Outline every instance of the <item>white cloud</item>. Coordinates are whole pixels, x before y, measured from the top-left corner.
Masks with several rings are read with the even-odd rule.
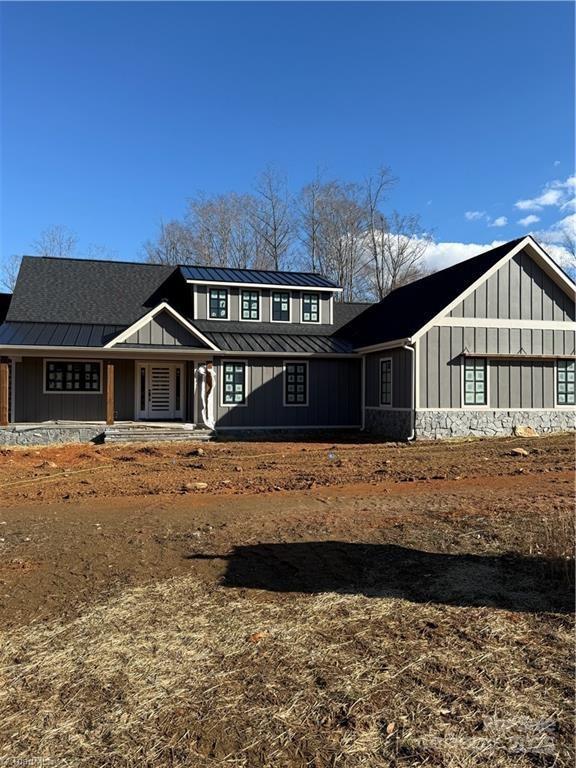
[[[466,211],[464,215],[468,221],[476,221],[484,219],[486,216],[486,211]]]
[[[565,181],[555,180],[546,184],[543,189],[540,195],[533,198],[522,199],[515,202],[515,207],[520,210],[540,210],[545,207],[551,206],[556,207],[563,207],[570,204],[571,199],[574,197],[572,190],[576,188],[576,177],[572,176],[567,178]]]
[[[521,219],[516,222],[522,226],[529,226],[534,223],[536,223],[540,221],[540,217],[532,214],[531,214]]]
[[[503,227],[507,225],[508,223],[508,218],[505,216],[500,216],[493,220],[489,225],[491,227]]]
[[[452,265],[456,263],[480,254],[481,253],[504,243],[505,241],[500,240],[485,244],[452,242],[440,242],[432,243],[428,248],[426,252],[426,260],[427,264],[431,269],[438,270]]]
[[[560,165],[561,164],[560,160],[555,160],[553,164],[556,167]]]

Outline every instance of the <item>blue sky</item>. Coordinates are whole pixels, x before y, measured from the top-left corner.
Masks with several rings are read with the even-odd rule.
[[[196,192],[247,191],[263,166],[272,163],[284,170],[294,191],[312,177],[318,165],[329,175],[359,180],[381,164],[389,165],[400,180],[388,203],[402,211],[419,213],[440,243],[483,244],[509,239],[529,231],[550,231],[570,215],[574,166],[574,4],[540,2],[362,3],[45,3],[4,3],[1,7],[1,173],[2,185],[1,256],[27,252],[42,229],[62,223],[78,233],[81,248],[100,243],[124,259],[138,258],[142,242],[155,234],[159,220],[182,215],[186,198]],[[455,258],[440,250],[437,259]],[[529,215],[540,220],[518,224]]]

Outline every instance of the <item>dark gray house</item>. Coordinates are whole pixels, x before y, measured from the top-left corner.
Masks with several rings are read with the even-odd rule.
[[[12,299],[3,299],[6,315],[0,327],[0,416],[4,437],[28,424],[41,431],[56,422],[90,425],[96,432],[115,422],[178,422],[218,431],[360,428],[393,438],[510,433],[515,425],[530,425],[541,431],[571,428],[574,422],[576,321],[573,283],[531,236],[508,243],[396,290],[376,305],[339,302],[340,288],[319,274],[45,258],[24,258]]]

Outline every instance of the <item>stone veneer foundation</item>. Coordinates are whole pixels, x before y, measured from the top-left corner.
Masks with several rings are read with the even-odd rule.
[[[66,425],[37,426],[17,426],[0,428],[0,445],[19,446],[25,446],[44,445],[58,443],[83,443],[103,439],[104,426],[75,425],[65,426]]]

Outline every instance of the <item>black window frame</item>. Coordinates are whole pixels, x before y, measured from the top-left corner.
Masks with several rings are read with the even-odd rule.
[[[561,406],[572,406],[576,405],[576,394],[575,390],[576,384],[576,365],[574,360],[562,359],[558,359],[556,365],[555,379],[556,383],[556,405]]]
[[[305,407],[309,406],[309,365],[308,361],[296,360],[298,361],[285,361],[284,366],[284,405],[288,407]],[[298,377],[302,377],[303,381],[298,381]]]
[[[291,322],[291,293],[288,291],[282,291],[276,290],[271,292],[271,322]],[[284,317],[277,318],[274,316],[275,312],[275,296],[284,296],[284,295],[288,297],[287,318],[282,318]],[[283,312],[282,308],[280,311]]]
[[[222,396],[221,401],[223,406],[229,407],[234,406],[245,406],[247,398],[247,362],[240,360],[231,360],[223,362],[222,367]],[[242,400],[236,400],[237,390],[238,385],[242,387],[241,392]],[[236,380],[237,375],[242,375],[242,380]],[[227,391],[227,386],[232,386],[232,390]],[[232,380],[227,382],[228,376],[232,376]],[[232,371],[228,371],[227,368],[232,368]]]
[[[243,321],[259,322],[261,320],[260,297],[260,291],[253,289],[242,289],[240,293],[240,319]],[[254,311],[252,302],[256,301],[255,306],[257,316],[254,318],[250,316],[245,318],[244,313],[244,309],[245,295],[249,296],[246,300],[250,303],[248,309],[249,315]]]
[[[382,407],[390,407],[392,404],[392,377],[393,363],[392,358],[388,357],[389,358],[381,358],[379,362],[379,405]],[[387,392],[388,398],[387,400],[385,396]],[[388,373],[384,373],[385,369]]]
[[[229,317],[229,289],[214,287],[209,289],[208,296],[208,318],[212,320],[227,320]],[[223,297],[225,300],[225,315],[213,314],[213,301],[220,302]],[[219,308],[218,304],[215,308],[218,313]],[[213,294],[217,294],[214,297]]]
[[[103,380],[102,361],[83,360],[45,359],[44,363],[43,390],[44,394],[69,394],[92,395],[101,395],[103,391]],[[96,384],[96,386],[87,387],[88,377],[91,379],[90,384]],[[78,387],[66,385],[73,385],[77,382],[83,385]],[[63,385],[58,388],[57,384]]]
[[[302,308],[301,310],[303,323],[311,323],[316,324],[320,323],[321,303],[320,294],[316,292],[303,292],[301,302],[302,300]],[[315,300],[317,320],[305,318],[306,310],[306,302],[308,301],[310,305],[309,314],[312,315],[312,311],[313,305],[311,299]]]
[[[486,407],[488,404],[488,361],[486,357],[465,357],[463,369],[463,405],[467,407]],[[472,391],[468,388],[470,384],[474,384]],[[477,397],[482,394],[483,399],[479,401]],[[482,390],[477,386],[482,383]],[[467,374],[473,373],[471,377]],[[479,373],[483,374],[479,378]]]

